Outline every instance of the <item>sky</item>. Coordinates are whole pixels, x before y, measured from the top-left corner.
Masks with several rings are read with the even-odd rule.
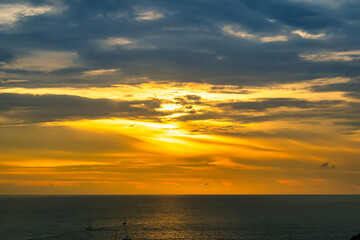
[[[0,5],[0,194],[349,194],[360,194],[360,14],[360,2],[356,0],[217,0],[179,0],[175,1],[157,0],[1,0]]]

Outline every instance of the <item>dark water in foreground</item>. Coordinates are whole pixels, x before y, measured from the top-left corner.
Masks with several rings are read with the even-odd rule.
[[[123,216],[126,216],[130,235],[134,239],[290,239],[307,240],[311,239],[322,240],[348,239],[360,231],[360,196],[25,196],[1,196],[0,201],[0,240],[19,240],[52,236],[45,239],[108,240],[114,239],[117,233],[119,238],[123,236],[123,231],[118,229],[122,226]],[[87,224],[89,215],[92,219],[92,226],[97,229],[92,232],[82,231]]]

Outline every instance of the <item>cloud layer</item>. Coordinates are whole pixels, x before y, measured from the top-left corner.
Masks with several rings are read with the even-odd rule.
[[[83,193],[349,193],[359,193],[360,89],[359,65],[360,61],[359,2],[350,0],[338,1],[282,0],[178,1],[150,1],[22,0],[16,1],[4,0],[0,5],[0,193],[48,193],[50,183],[56,193],[74,193],[74,188]]]

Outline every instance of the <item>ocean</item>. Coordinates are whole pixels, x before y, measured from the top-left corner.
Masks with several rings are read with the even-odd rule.
[[[26,240],[30,239],[63,240],[112,240],[124,238],[123,222],[126,218],[129,235],[132,239],[249,239],[337,240],[347,240],[360,232],[360,195],[354,195],[220,195],[200,196],[194,195],[179,195],[125,196],[118,195],[114,196],[0,196],[0,240]],[[85,231],[89,218],[94,231]]]

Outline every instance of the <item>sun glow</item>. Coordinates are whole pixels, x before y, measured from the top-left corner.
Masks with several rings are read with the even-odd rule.
[[[17,94],[26,97],[55,95],[76,97],[80,104],[87,101],[95,107],[94,112],[89,108],[81,112],[89,117],[81,117],[75,112],[69,111],[67,118],[57,119],[57,111],[51,112],[55,117],[50,120],[28,124],[16,121],[16,127],[9,129],[0,136],[0,142],[4,146],[16,143],[19,147],[14,150],[8,147],[0,157],[7,160],[0,163],[4,169],[0,172],[11,176],[20,175],[25,179],[32,179],[24,184],[36,186],[52,183],[56,186],[74,186],[88,184],[97,184],[99,193],[109,186],[120,192],[124,189],[130,189],[134,193],[170,193],[174,192],[201,193],[264,193],[265,189],[270,192],[281,185],[285,192],[291,192],[293,186],[300,186],[305,189],[314,183],[311,179],[318,179],[319,169],[329,169],[335,165],[344,168],[340,171],[355,174],[350,167],[359,152],[357,148],[360,138],[355,134],[349,136],[337,134],[343,128],[336,125],[336,121],[344,121],[348,119],[339,119],[331,120],[322,118],[324,106],[335,111],[342,111],[345,102],[355,103],[360,100],[350,97],[343,92],[320,92],[312,91],[312,87],[351,82],[348,78],[323,78],[289,84],[285,83],[260,86],[239,87],[228,85],[214,85],[203,83],[192,83],[150,82],[134,85],[118,84],[110,87],[98,88],[1,88],[0,93]],[[8,124],[20,114],[26,114],[33,109],[27,105],[21,108],[13,108],[0,119],[1,123]],[[295,169],[310,175],[309,179],[301,179],[287,174]],[[36,168],[38,179],[51,179],[46,181],[34,180],[29,171]],[[335,157],[347,155],[349,160],[338,162]],[[24,138],[14,139],[18,127]],[[22,184],[22,180],[10,181],[6,183]],[[243,185],[251,179],[253,185]],[[116,71],[106,71],[107,76]],[[330,180],[332,176],[322,176]],[[328,182],[315,182],[320,185]],[[60,171],[64,179],[60,180]],[[267,187],[259,188],[258,184]],[[97,71],[95,75],[104,73]],[[43,103],[37,100],[36,104]]]
[[[159,110],[164,111],[172,111],[181,108],[181,105],[177,104],[178,99],[187,96],[197,96],[206,101],[242,101],[255,100],[261,98],[271,98],[275,97],[290,98],[295,98],[311,100],[346,100],[357,101],[346,97],[342,91],[334,92],[330,95],[326,92],[312,92],[310,87],[341,83],[347,83],[352,81],[350,78],[324,78],[308,80],[289,84],[275,84],[260,86],[252,86],[240,88],[236,86],[226,85],[213,85],[205,83],[182,83],[182,84],[167,82],[149,82],[136,85],[121,84],[117,84],[110,87],[96,88],[92,87],[86,88],[18,88],[0,88],[0,93],[11,93],[41,95],[51,94],[60,95],[69,95],[89,98],[94,99],[110,99],[114,100],[125,99],[129,100],[158,99],[163,99],[170,102],[163,105]]]

